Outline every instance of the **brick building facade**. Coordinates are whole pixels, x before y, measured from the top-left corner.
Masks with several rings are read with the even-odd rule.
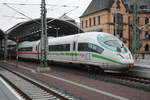
[[[134,4],[134,0],[92,0],[92,1],[88,7],[85,11],[80,17],[80,25],[82,29],[86,32],[91,31],[97,31],[110,33],[115,35],[121,39],[130,49],[132,49],[133,31],[133,10],[135,5]],[[137,4],[137,29],[139,34],[140,40],[140,51],[150,51],[150,9],[150,0],[136,0]]]

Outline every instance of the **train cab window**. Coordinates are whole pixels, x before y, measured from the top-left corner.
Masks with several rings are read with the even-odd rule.
[[[104,43],[112,47],[122,47],[122,45],[116,40],[107,40],[109,41],[105,41]]]
[[[84,51],[93,52],[101,54],[104,50],[104,49],[96,45],[89,43],[79,43],[78,46],[78,51]]]

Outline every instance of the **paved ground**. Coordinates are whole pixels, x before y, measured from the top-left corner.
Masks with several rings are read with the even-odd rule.
[[[13,69],[18,71],[22,73],[25,73],[35,78],[44,82],[45,83],[63,90],[68,92],[76,96],[80,97],[85,100],[116,100],[120,98],[121,96],[121,99],[120,100],[141,100],[149,100],[150,96],[150,93],[142,90],[134,89],[136,88],[131,88],[124,86],[107,82],[100,81],[91,79],[85,77],[79,76],[69,73],[54,71],[56,70],[51,69],[51,71],[47,73],[36,73],[32,70],[36,68],[36,66],[30,65],[26,63],[26,65],[19,65],[21,64],[20,62],[18,67],[16,67],[12,66]],[[11,66],[10,67],[11,69]]]
[[[142,59],[139,59],[135,60],[135,66],[147,68],[150,68],[150,58],[149,60],[147,59],[148,60]]]
[[[138,59],[136,60],[135,61],[135,66],[129,70],[129,74],[135,75],[141,77],[150,78],[150,60]]]
[[[0,77],[0,100],[21,100],[17,98],[12,92],[13,91],[9,91],[11,90],[7,87],[9,86],[6,86],[6,85]]]

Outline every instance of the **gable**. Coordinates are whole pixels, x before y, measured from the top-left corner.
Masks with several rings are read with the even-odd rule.
[[[126,9],[123,2],[121,1],[123,0],[115,0],[115,1],[112,6],[111,10],[114,11],[118,11],[125,12],[126,10]]]

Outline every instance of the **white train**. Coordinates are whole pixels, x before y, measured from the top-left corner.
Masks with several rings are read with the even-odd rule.
[[[102,32],[86,32],[88,33],[84,33],[67,36],[54,38],[48,39],[48,51],[47,53],[49,62],[50,61],[65,62],[82,64],[96,66],[104,70],[113,70],[115,71],[128,69],[134,65],[134,61],[132,56],[130,52],[126,46],[120,40],[114,36],[110,34]],[[40,41],[35,41],[33,42],[24,42],[19,44],[18,51],[18,56],[22,58],[39,59],[40,59]]]

